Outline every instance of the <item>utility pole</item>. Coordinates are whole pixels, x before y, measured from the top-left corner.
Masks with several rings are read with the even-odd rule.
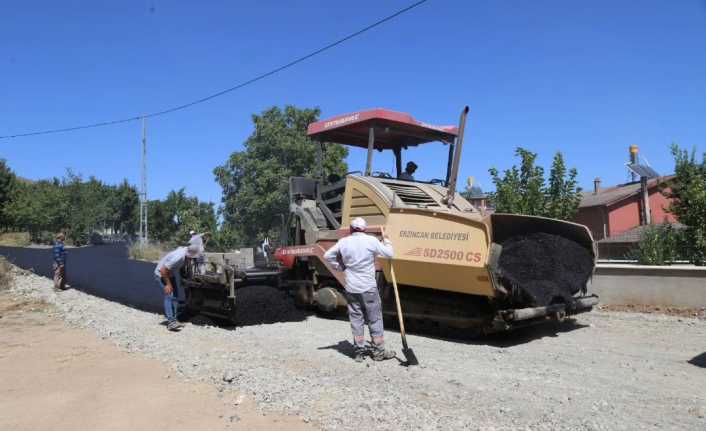
[[[142,116],[142,142],[141,175],[140,202],[140,243],[143,248],[148,243],[148,224],[147,193],[147,150],[146,127],[146,118]]]

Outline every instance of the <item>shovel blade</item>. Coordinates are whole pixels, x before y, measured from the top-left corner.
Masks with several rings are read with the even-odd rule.
[[[419,365],[419,362],[415,354],[411,348],[404,348],[403,347],[402,352],[405,357],[406,361],[405,365],[408,366],[415,366]]]

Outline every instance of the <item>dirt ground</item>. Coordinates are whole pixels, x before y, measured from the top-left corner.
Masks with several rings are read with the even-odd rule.
[[[177,429],[189,427],[199,429],[295,429],[307,426],[328,430],[413,430],[526,431],[677,431],[706,429],[706,319],[651,313],[604,311],[585,312],[560,324],[541,325],[474,340],[448,339],[420,333],[407,335],[421,364],[417,367],[404,367],[400,360],[357,363],[351,359],[350,326],[346,320],[309,315],[295,309],[291,299],[273,287],[255,286],[239,292],[241,323],[232,329],[188,323],[179,334],[166,331],[162,316],[72,289],[56,293],[51,280],[14,268],[10,294],[22,301],[41,301],[48,304],[0,302],[0,358],[0,429]],[[399,352],[400,342],[393,328],[388,329],[387,345]],[[142,294],[154,292],[148,285]]]
[[[282,430],[293,431],[314,429],[296,417],[264,415],[257,411],[253,402],[238,394],[221,395],[213,385],[188,383],[175,379],[163,362],[124,352],[107,341],[101,340],[87,330],[71,328],[62,321],[52,316],[52,307],[40,302],[19,301],[0,291],[0,412],[0,430],[56,430],[171,430]]]
[[[661,314],[680,317],[691,318],[706,319],[706,308],[685,308],[664,306],[646,305],[601,305],[597,308],[604,311],[642,313],[651,314]]]

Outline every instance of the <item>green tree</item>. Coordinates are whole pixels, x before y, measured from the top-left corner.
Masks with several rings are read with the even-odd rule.
[[[147,208],[148,210],[148,233],[150,240],[154,240],[164,242],[172,240],[174,233],[176,230],[173,225],[173,215],[170,215],[164,203],[159,200],[153,200],[148,202]]]
[[[580,190],[577,186],[577,182],[576,178],[578,173],[574,167],[567,172],[562,153],[558,151],[554,157],[546,190],[544,215],[551,218],[570,220],[574,217],[578,209],[581,199]]]
[[[9,216],[12,221],[15,230],[23,230],[29,232],[31,240],[35,242],[42,242],[47,239],[42,236],[43,232],[54,232],[66,226],[66,207],[60,181],[57,179],[32,182],[18,182],[14,198],[10,203],[8,207]]]
[[[135,234],[138,229],[139,207],[139,196],[137,190],[127,182],[127,178],[119,185],[108,189],[107,205],[109,209],[110,221],[114,232],[131,235]]]
[[[545,186],[544,169],[536,164],[537,154],[522,148],[516,148],[515,155],[521,159],[520,167],[514,166],[504,171],[502,177],[496,168],[488,169],[496,190],[488,195],[497,212],[532,215],[543,216],[568,220],[572,219],[576,212],[580,201],[580,189],[577,185],[577,172],[575,168],[570,169],[567,173],[562,154],[557,151],[550,172],[549,184]]]
[[[4,159],[0,159],[0,227],[7,228],[11,226],[11,219],[9,213],[9,206],[14,194],[16,191],[16,178]]]
[[[244,144],[244,150],[234,152],[225,163],[214,170],[216,181],[222,186],[223,194],[221,211],[224,227],[230,231],[230,237],[251,245],[264,236],[277,237],[282,214],[288,213],[288,178],[292,176],[317,177],[317,145],[307,137],[306,131],[309,124],[316,121],[320,113],[319,109],[301,109],[288,105],[283,108],[273,107],[252,118],[255,129]],[[336,144],[324,144],[323,173],[325,177],[331,174],[343,175],[348,169],[344,160],[347,155],[347,148]]]
[[[198,232],[215,232],[217,228],[217,218],[214,204],[209,202],[200,202],[197,197],[191,197],[187,195],[184,188],[175,191],[171,191],[163,201],[150,201],[148,207],[149,237],[159,241],[182,245],[189,241],[191,229]]]
[[[18,230],[25,230],[29,232],[32,240],[36,242],[46,242],[56,231],[65,230],[69,240],[75,243],[85,243],[92,232],[106,230],[112,228],[114,232],[134,233],[137,220],[138,196],[136,190],[125,181],[118,186],[107,185],[93,176],[84,181],[81,175],[75,174],[69,169],[63,179],[33,181],[15,181],[12,190],[12,198],[1,207],[2,213],[6,219],[5,226]],[[0,167],[0,184],[2,173]]]
[[[686,226],[683,238],[683,245],[684,251],[690,261],[697,265],[704,265],[706,261],[706,153],[702,154],[701,161],[697,162],[695,149],[690,152],[679,148],[678,144],[673,144],[670,149],[675,160],[675,176],[671,182],[667,195],[672,201],[669,211],[676,216],[680,223]]]

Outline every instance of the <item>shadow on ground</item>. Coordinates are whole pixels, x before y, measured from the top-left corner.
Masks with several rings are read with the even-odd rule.
[[[415,322],[405,322],[406,333],[418,336],[452,342],[477,345],[486,345],[495,347],[504,348],[525,344],[546,337],[556,337],[563,333],[568,333],[589,327],[590,326],[579,323],[574,319],[567,319],[562,322],[548,321],[544,323],[504,332],[487,335],[479,335],[470,331],[451,328],[442,328],[438,325],[432,324],[419,324]],[[396,319],[385,315],[385,325],[386,339],[399,338],[399,327]],[[349,341],[342,341],[337,344],[319,348],[323,349],[334,349],[345,355],[349,353],[348,348],[352,352],[353,347]],[[336,320],[348,321],[344,312],[331,315],[316,314],[320,317]]]
[[[556,322],[548,321],[544,323],[535,325],[506,332],[489,335],[483,338],[475,339],[470,342],[476,344],[483,344],[503,348],[529,343],[536,340],[547,337],[553,338],[563,333],[568,333],[589,327],[589,325],[582,324],[573,319],[568,319],[562,322]]]
[[[326,346],[320,347],[319,346],[318,350],[334,350],[346,357],[353,359],[355,356],[355,349],[353,344],[349,341],[339,341],[338,343]],[[400,352],[396,352],[397,356],[391,360],[396,360],[400,365],[405,366],[409,365],[403,360],[404,356]],[[370,356],[370,351],[368,351],[367,355]],[[367,345],[369,349],[369,342]]]
[[[339,341],[338,343],[326,346],[320,347],[319,346],[318,350],[334,350],[343,355],[347,357],[353,358],[355,351],[354,346],[351,342],[346,340],[347,341]]]
[[[237,318],[236,326],[249,326],[253,325],[303,321],[313,313],[308,311],[296,308],[293,299],[283,291],[273,287],[264,285],[259,285],[255,286],[248,286],[237,290],[236,296]]]
[[[688,361],[687,362],[691,364],[702,368],[706,368],[706,352],[705,352],[696,356]]]

